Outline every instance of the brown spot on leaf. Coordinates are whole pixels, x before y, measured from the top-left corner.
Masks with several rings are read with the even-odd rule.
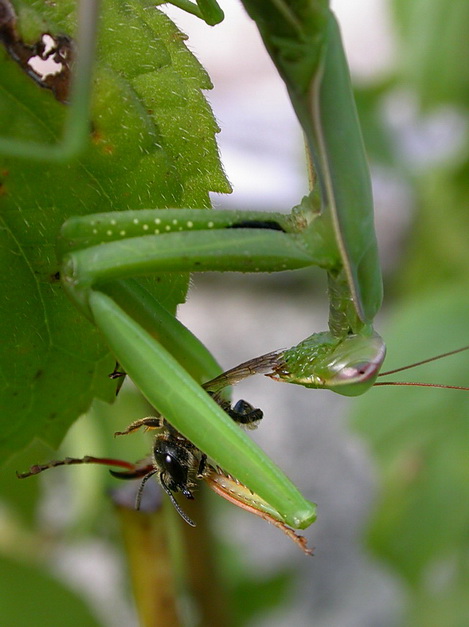
[[[114,148],[113,144],[109,142],[109,140],[102,132],[95,128],[93,128],[91,135],[92,142],[105,154],[114,154]]]
[[[17,29],[17,18],[14,10],[9,0],[0,0],[0,41],[5,47],[11,58],[40,86],[51,90],[58,101],[67,103],[71,77],[71,70],[74,54],[72,41],[67,35],[53,35],[49,33],[43,33],[39,41],[32,44],[27,43],[22,40]]]

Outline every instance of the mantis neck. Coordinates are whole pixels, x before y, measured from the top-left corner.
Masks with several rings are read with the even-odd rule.
[[[329,307],[329,328],[332,335],[336,337],[341,338],[351,334],[359,334],[371,325],[366,325],[359,317],[349,287],[348,277],[342,268],[339,273],[328,272],[328,293],[330,306]]]

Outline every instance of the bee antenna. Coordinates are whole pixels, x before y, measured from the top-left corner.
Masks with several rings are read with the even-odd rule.
[[[163,473],[161,473],[159,477],[160,483],[162,487],[169,497],[174,507],[177,512],[186,523],[193,527],[197,526],[182,509],[176,500],[173,493],[170,489],[166,484],[163,477]],[[150,474],[155,474],[154,472]]]
[[[138,491],[136,495],[135,504],[135,508],[136,510],[140,510],[142,495],[146,482],[158,471],[154,470],[144,476],[140,484]]]

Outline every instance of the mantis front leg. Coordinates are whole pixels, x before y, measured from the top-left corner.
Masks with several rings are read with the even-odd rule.
[[[125,296],[119,295],[119,305],[114,298],[116,280],[126,281],[127,277],[159,271],[202,270],[262,271],[291,269],[314,264],[334,264],[334,251],[328,257],[327,229],[318,229],[311,237],[311,225],[315,218],[313,213],[307,215],[303,209],[288,216],[273,214],[150,210],[137,213],[102,214],[70,220],[63,228],[61,251],[71,251],[63,255],[62,281],[70,297],[100,329],[116,357],[146,397],[171,424],[226,471],[235,476],[277,510],[288,524],[295,527],[307,526],[314,519],[314,511],[279,471],[228,418],[225,413],[162,345],[153,338],[154,330],[146,319],[136,320],[128,314],[137,310],[137,299],[130,283],[126,282]]]
[[[115,356],[146,397],[171,424],[226,471],[236,477],[277,510],[287,524],[296,527],[308,526],[315,518],[315,508],[304,499],[285,476],[232,421],[211,397],[188,373],[165,347],[153,338],[145,320],[140,324],[127,313],[135,309],[136,300],[130,283],[126,283],[126,292],[118,304],[111,296],[114,289],[112,280],[159,269],[179,270],[187,267],[240,270],[254,266],[264,270],[274,259],[278,268],[302,267],[311,263],[312,257],[293,233],[261,228],[246,229],[246,218],[259,222],[264,216],[239,214],[235,215],[154,210],[142,213],[108,214],[75,220],[64,226],[64,233],[69,239],[72,233],[78,233],[69,247],[102,241],[102,237],[115,238],[124,231],[126,238],[71,251],[63,257],[62,281],[70,296],[101,330]],[[165,234],[141,236],[151,225]],[[170,233],[172,229],[184,226],[192,230]],[[271,214],[271,220],[287,222],[283,217]],[[219,226],[215,239],[214,226]],[[228,228],[240,224],[243,228]],[[120,258],[118,270],[114,265]]]

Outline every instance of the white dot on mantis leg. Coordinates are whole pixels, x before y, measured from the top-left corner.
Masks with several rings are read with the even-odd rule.
[[[166,225],[165,228],[166,231],[170,231],[171,230],[171,226],[170,225]]]
[[[186,225],[188,229],[189,228],[192,228],[193,226],[193,222],[191,221],[187,221]]]
[[[110,222],[111,225],[114,226],[117,224],[117,223],[115,219],[111,219]]]
[[[158,229],[154,229],[154,234],[160,234],[160,230]]]
[[[126,232],[125,230],[121,230],[119,234],[122,236],[126,236]]]
[[[92,233],[96,235],[98,232],[98,230],[97,229],[94,229],[93,228]]]
[[[105,235],[112,236],[113,232],[112,230],[107,230],[106,233],[107,234]]]
[[[161,223],[161,219],[159,218],[155,218],[154,221],[155,224],[159,225]]]
[[[143,228],[144,231],[147,231],[149,228],[148,224],[144,224],[142,228]]]
[[[173,219],[172,222],[173,225],[177,225],[178,224],[178,220],[177,219]]]
[[[139,223],[139,219],[138,218],[134,218],[133,221],[134,224],[138,224]]]
[[[214,227],[214,223],[213,221],[209,221],[207,225],[209,227],[207,228],[212,228]]]

